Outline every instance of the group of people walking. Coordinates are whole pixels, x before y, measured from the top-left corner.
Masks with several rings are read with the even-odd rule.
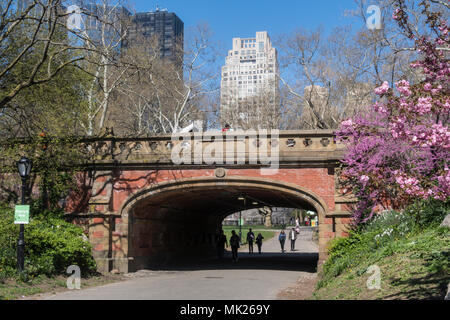
[[[255,239],[255,237],[254,233],[253,233],[251,228],[250,228],[248,233],[247,234],[247,238],[246,236],[249,252],[251,255],[253,252],[253,243],[257,243],[255,244],[257,245],[259,254],[261,254],[262,242],[264,238],[259,232]]]
[[[289,232],[289,236],[291,247],[291,251],[294,251],[295,249],[295,242],[297,238],[297,234],[300,232],[294,228],[292,228]],[[286,237],[286,233],[282,230],[279,236],[279,240],[282,252],[285,252],[284,245],[285,245]]]
[[[264,238],[260,232],[256,237],[250,228],[247,234],[247,242],[250,254],[254,253],[253,252],[253,245],[255,242],[258,248],[258,252],[261,253],[262,242]],[[238,260],[238,250],[240,247],[241,241],[240,237],[236,234],[235,230],[231,230],[232,234],[230,238],[229,245],[231,247],[232,257],[232,261],[237,262]],[[217,254],[219,259],[223,259],[225,248],[228,248],[228,242],[223,230],[220,230],[219,234],[216,240],[217,250]]]
[[[262,247],[262,243],[264,238],[260,232],[256,237],[250,228],[247,234],[246,238],[248,246],[249,254],[253,254],[253,244],[256,243],[258,250],[259,254],[261,254]],[[232,234],[230,238],[229,245],[231,247],[232,257],[233,262],[238,262],[238,250],[241,244],[241,240],[234,230],[231,231]],[[221,260],[223,259],[225,248],[228,248],[228,242],[226,237],[222,229],[221,229],[216,239],[217,251],[218,258]],[[295,243],[297,236],[298,231],[296,228],[292,228],[289,232],[289,238],[291,246],[291,251],[295,251]],[[283,254],[285,251],[284,247],[287,236],[285,232],[286,231],[282,230],[278,238]]]

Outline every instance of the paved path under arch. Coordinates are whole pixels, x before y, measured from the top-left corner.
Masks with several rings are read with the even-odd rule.
[[[119,299],[148,300],[246,300],[259,300],[276,299],[279,292],[283,289],[296,284],[297,279],[314,274],[318,256],[317,253],[318,247],[311,239],[312,233],[310,228],[303,228],[296,242],[296,251],[292,252],[281,253],[280,246],[278,242],[278,231],[274,238],[267,241],[263,244],[263,254],[255,253],[251,255],[241,251],[238,263],[233,263],[229,253],[221,264],[216,260],[208,260],[194,265],[175,267],[165,270],[144,270],[128,275],[129,280],[92,288],[63,292],[55,295],[40,297],[45,299],[58,300],[70,300],[74,299],[87,300]],[[284,248],[290,248],[289,240]]]

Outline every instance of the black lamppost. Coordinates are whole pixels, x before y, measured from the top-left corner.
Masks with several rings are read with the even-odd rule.
[[[21,175],[22,183],[21,204],[23,205],[25,204],[26,186],[26,181],[30,174],[32,166],[32,161],[25,157],[22,157],[17,163],[18,170],[20,177]],[[24,270],[24,254],[25,250],[24,231],[24,224],[20,224],[20,230],[19,237],[17,245],[17,266],[20,273]]]

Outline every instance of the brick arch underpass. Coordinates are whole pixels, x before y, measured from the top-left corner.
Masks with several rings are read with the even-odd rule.
[[[224,218],[233,212],[262,206],[302,208],[319,212],[319,222],[324,218],[325,212],[329,211],[325,201],[311,191],[297,186],[264,179],[237,177],[233,177],[219,181],[213,178],[199,179],[188,179],[159,185],[139,192],[126,201],[121,210],[122,217],[128,217],[128,256],[133,258],[128,262],[128,272],[160,264],[167,264],[181,258],[192,257],[206,257],[215,255],[215,249],[214,236],[217,232]],[[237,198],[242,195],[248,199],[244,207],[243,201]],[[252,201],[257,201],[259,205],[253,205]]]
[[[350,221],[350,205],[355,200],[339,195],[336,186],[336,168],[342,155],[342,149],[335,141],[332,131],[317,131],[285,131],[278,134],[267,143],[261,143],[261,138],[253,134],[249,136],[233,133],[229,144],[230,133],[215,133],[226,136],[228,142],[225,146],[221,144],[225,137],[213,139],[208,135],[205,139],[196,141],[195,150],[210,150],[214,148],[223,152],[218,163],[174,163],[172,153],[182,141],[173,140],[171,136],[159,136],[143,138],[107,138],[86,140],[86,150],[93,151],[93,159],[79,176],[79,189],[73,191],[67,202],[66,211],[76,224],[83,225],[93,247],[93,254],[100,272],[106,272],[116,269],[122,272],[128,272],[154,264],[167,263],[178,257],[191,255],[192,250],[204,255],[214,254],[213,236],[224,218],[231,213],[244,209],[242,201],[237,198],[242,194],[266,206],[312,209],[319,214],[319,265],[326,257],[328,240],[346,235],[347,226]],[[277,167],[268,171],[264,164],[250,162],[256,157],[266,153],[266,148],[277,157]],[[245,209],[251,209],[253,204],[247,203]]]

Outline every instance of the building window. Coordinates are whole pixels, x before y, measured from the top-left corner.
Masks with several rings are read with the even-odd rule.
[[[259,50],[260,52],[264,51],[264,42],[259,42]]]

